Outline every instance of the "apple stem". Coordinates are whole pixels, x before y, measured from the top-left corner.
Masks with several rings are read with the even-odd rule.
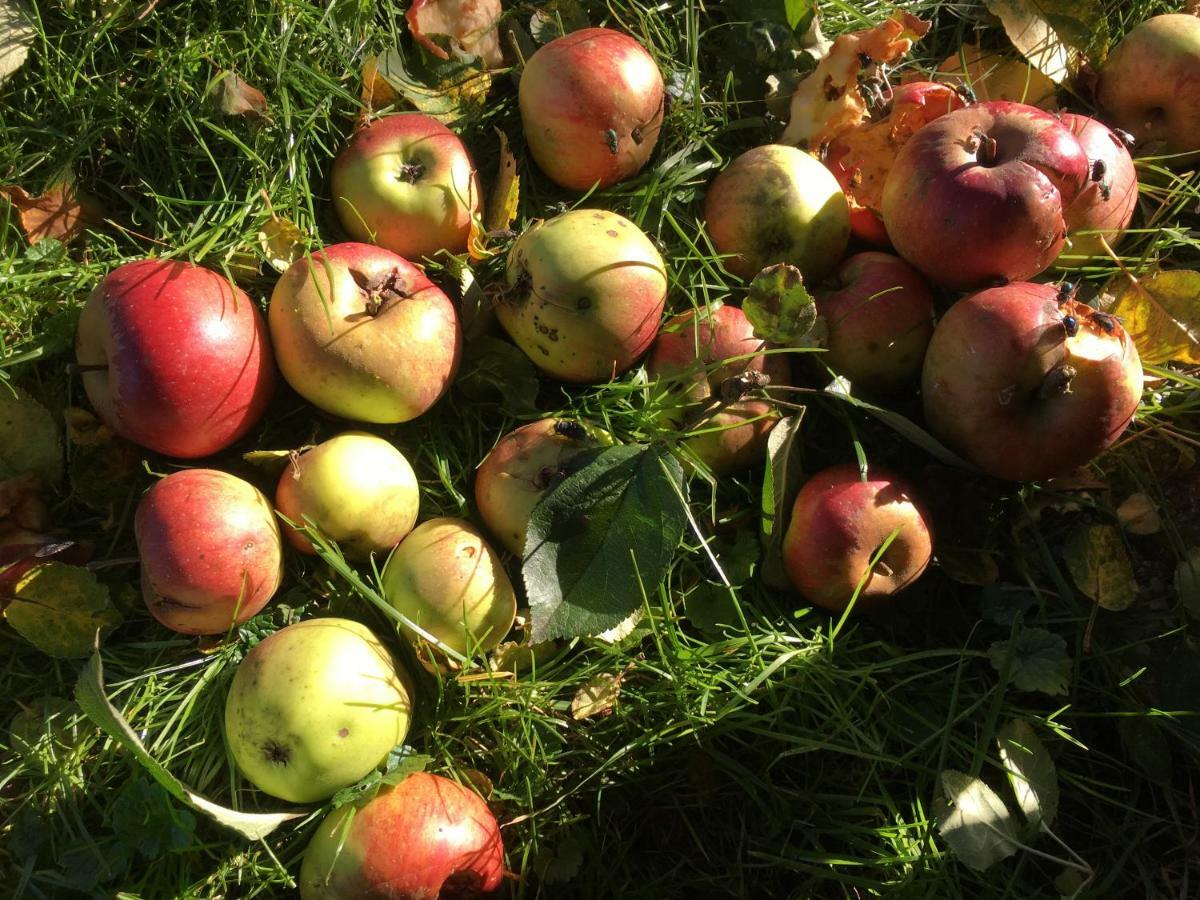
[[[981,139],[977,157],[978,161],[984,166],[989,167],[995,164],[998,154],[998,144],[996,139],[989,135],[981,135]]]
[[[893,577],[894,571],[884,560],[880,559],[876,563],[873,570],[885,577]]]
[[[110,366],[106,363],[101,364],[77,364],[73,367],[76,372],[81,374],[90,372],[101,371],[107,371]]]

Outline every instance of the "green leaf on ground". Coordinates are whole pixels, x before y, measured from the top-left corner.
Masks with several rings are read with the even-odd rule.
[[[684,613],[689,622],[702,633],[718,636],[729,628],[739,628],[741,620],[735,591],[723,585],[705,581],[698,585],[684,597]]]
[[[1119,529],[1108,524],[1090,525],[1083,524],[1076,527],[1065,541],[1063,552],[1066,566],[1079,590],[1103,608],[1112,611],[1125,610],[1136,598],[1138,589],[1130,559]]]
[[[743,300],[742,309],[753,328],[755,336],[762,340],[781,345],[812,346],[811,340],[818,318],[815,303],[805,286],[799,269],[785,262],[767,267],[754,276],[747,297]]]
[[[399,48],[393,47],[378,55],[374,76],[381,78],[412,107],[445,123],[451,123],[482,109],[491,85],[491,78],[482,60],[475,56],[450,54],[444,61],[419,46],[406,56]],[[434,35],[430,38],[436,42],[447,40],[445,35]]]
[[[997,794],[980,779],[955,770],[944,770],[939,778],[942,794],[937,804],[937,826],[939,833],[956,856],[967,866],[977,871],[985,870],[995,863],[1015,853],[1017,849],[1015,829],[1010,811]]]
[[[0,480],[15,477],[30,471],[39,476],[46,485],[56,485],[61,479],[63,471],[63,448],[57,423],[49,411],[22,389],[8,384],[0,384]]]
[[[1007,663],[1011,679],[1018,689],[1024,691],[1037,691],[1052,695],[1066,694],[1070,680],[1072,663],[1066,649],[1066,642],[1060,636],[1042,628],[1023,628],[1013,640],[995,642],[989,647],[988,654],[993,667],[999,672],[1003,672]]]
[[[1028,823],[1036,828],[1052,824],[1057,814],[1059,795],[1057,772],[1052,759],[1032,727],[1026,721],[1013,719],[1000,729],[996,737],[1001,759],[1020,808]]]
[[[15,631],[44,653],[53,657],[70,658],[87,656],[95,643],[97,631],[104,636],[122,621],[121,615],[111,604],[108,590],[87,568],[56,562],[51,562],[30,569],[16,584],[11,602],[4,611],[4,616]]]

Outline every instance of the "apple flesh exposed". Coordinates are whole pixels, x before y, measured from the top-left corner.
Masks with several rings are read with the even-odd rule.
[[[1059,256],[1068,228],[1067,211],[1090,180],[1090,167],[1086,152],[1071,131],[1053,115],[1024,104],[998,101],[974,105],[942,116],[921,129],[901,148],[884,186],[881,213],[896,251],[934,282],[962,291],[995,283],[1027,279],[1043,271]]]
[[[887,600],[919,579],[933,555],[929,521],[908,482],[881,468],[871,466],[864,481],[856,463],[830,467],[813,475],[802,487],[795,500],[782,548],[786,571],[793,584],[809,602],[836,613],[845,610],[861,586],[854,608],[867,611],[883,606]],[[870,562],[886,543],[886,548],[873,568]]]
[[[308,401],[330,413],[365,422],[394,423],[409,421],[427,411],[448,390],[459,365],[462,337],[458,316],[450,300],[416,266],[390,251],[363,243],[342,243],[296,261],[277,282],[270,302],[268,318],[281,370],[291,386]]]
[[[461,254],[467,247],[472,218],[480,215],[480,191],[472,161],[459,138],[437,119],[418,113],[404,113],[383,117],[355,133],[333,164],[331,179],[334,206],[344,228],[357,241],[374,243],[406,258],[419,259],[444,251]]]
[[[302,527],[308,518],[327,538],[337,542],[347,559],[366,562],[372,553],[383,553],[395,546],[415,525],[419,508],[419,489],[414,470],[401,452],[385,439],[363,432],[345,432],[298,455],[282,473],[276,489],[276,508],[283,516]],[[290,543],[304,553],[315,554],[315,548],[303,531],[285,524],[283,531]]]
[[[1134,27],[1108,56],[1101,69],[1096,98],[1112,125],[1134,135],[1141,155],[1179,155],[1166,161],[1172,165],[1183,165],[1194,161],[1200,153],[1200,19],[1193,15],[1181,13],[1155,16]]]
[[[219,273],[181,261],[148,259],[125,264],[111,271],[92,292],[80,316],[75,346],[85,391],[99,418],[115,433],[152,450],[174,457],[195,458],[217,453],[245,434],[261,417],[274,390],[276,377],[267,331],[259,311],[247,295]]]
[[[558,379],[580,383],[604,382],[629,369],[650,346],[658,329],[667,291],[667,277],[663,259],[649,238],[632,222],[612,212],[580,208],[534,224],[514,243],[508,258],[506,274],[508,289],[496,309],[497,318],[514,341],[540,369]]]
[[[534,507],[544,495],[573,471],[573,464],[584,454],[610,445],[614,442],[608,433],[592,425],[572,420],[547,418],[519,427],[501,438],[481,463],[476,474],[475,497],[480,516],[491,532],[511,553],[523,555],[528,523]]]
[[[504,639],[514,622],[516,614],[516,594],[497,553],[471,524],[461,519],[435,518],[419,524],[392,553],[382,573],[382,586],[385,597],[394,608],[447,647],[465,656],[492,649]],[[402,625],[411,639],[415,641],[422,636]]]
[[[393,786],[385,786],[368,801],[340,807],[321,822],[305,853],[299,878],[301,900],[433,900],[437,898],[470,898],[487,896],[499,888],[503,877],[503,846],[499,825],[485,802],[471,790],[439,775],[417,772]]]
[[[410,724],[412,690],[406,673],[397,667],[387,649],[371,631],[358,622],[339,618],[306,619],[277,631],[253,647],[237,667],[225,705],[225,734],[230,750],[242,774],[260,790],[290,802],[311,804],[359,781],[386,758],[392,749],[403,742]]]
[[[932,433],[989,475],[1015,481],[1039,480],[1063,475],[1089,462],[1126,429],[1140,401],[1143,379],[1137,348],[1116,319],[1061,295],[1055,285],[1016,283],[979,292],[956,302],[939,322],[926,355],[922,376],[925,417]]]
[[[934,305],[930,287],[921,274],[897,256],[887,253],[868,251],[851,256],[839,268],[833,277],[813,293],[817,310],[827,323],[826,352],[819,358],[835,372],[847,378],[855,388],[869,395],[885,396],[918,382],[926,348],[933,333]]]
[[[765,145],[744,152],[719,173],[707,192],[704,211],[707,230],[719,254],[730,254],[722,263],[732,273],[748,280],[770,264],[789,263],[799,268],[807,283],[816,283],[834,268],[847,247],[850,230],[849,207],[845,195],[833,174],[811,154],[792,146]]]
[[[184,469],[162,478],[142,498],[135,514],[134,529],[140,559],[142,594],[150,613],[165,627],[184,634],[222,634],[258,613],[272,597],[282,580],[282,541],[275,515],[267,498],[253,485],[228,473],[207,469]]]
[[[666,423],[693,432],[684,440],[689,450],[715,474],[727,474],[755,464],[764,459],[767,437],[780,416],[777,407],[753,387],[762,375],[766,384],[790,384],[789,365],[785,356],[763,354],[766,344],[754,335],[753,327],[741,309],[725,305],[703,316],[691,310],[669,321],[656,341],[646,370],[650,378],[673,383],[673,404],[666,414]]]
[[[1060,117],[1080,142],[1091,161],[1093,178],[1071,205],[1068,216],[1069,231],[1067,241],[1055,264],[1061,269],[1085,264],[1088,260],[1105,255],[1101,238],[1113,249],[1117,246],[1131,222],[1137,206],[1138,184],[1136,168],[1123,140],[1105,125],[1094,118],[1063,112]]]
[[[597,185],[602,188],[632,176],[644,166],[657,143],[664,109],[664,86],[657,64],[641,44],[628,35],[605,28],[587,28],[558,37],[537,50],[528,60],[521,75],[518,98],[527,146],[541,170],[562,187],[582,191]]]

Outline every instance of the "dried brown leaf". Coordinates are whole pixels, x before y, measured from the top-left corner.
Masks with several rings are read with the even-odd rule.
[[[64,244],[70,243],[86,229],[98,225],[103,219],[101,208],[95,199],[75,188],[73,184],[63,181],[51,186],[43,194],[33,197],[19,186],[0,187],[0,194],[4,194],[17,211],[23,231],[31,245],[47,238],[54,238]]]
[[[261,91],[244,81],[237,73],[230,71],[223,71],[216,76],[210,85],[208,95],[216,107],[222,114],[243,117],[253,121],[261,121],[269,118],[269,110],[267,100]]]
[[[446,50],[430,39],[429,35],[445,35],[451,38],[452,45],[466,54],[478,56],[488,68],[497,68],[504,64],[498,25],[502,12],[500,0],[414,0],[405,17],[414,39],[433,55],[441,59],[448,59],[449,55]]]

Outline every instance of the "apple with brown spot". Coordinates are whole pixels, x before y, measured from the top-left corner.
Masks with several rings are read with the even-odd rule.
[[[1069,208],[1067,241],[1055,262],[1057,268],[1068,268],[1083,265],[1095,257],[1107,258],[1103,243],[1114,249],[1118,245],[1132,221],[1138,202],[1138,181],[1136,168],[1124,140],[1096,118],[1070,113],[1061,113],[1059,117],[1078,139],[1087,154],[1092,166],[1090,181]]]

